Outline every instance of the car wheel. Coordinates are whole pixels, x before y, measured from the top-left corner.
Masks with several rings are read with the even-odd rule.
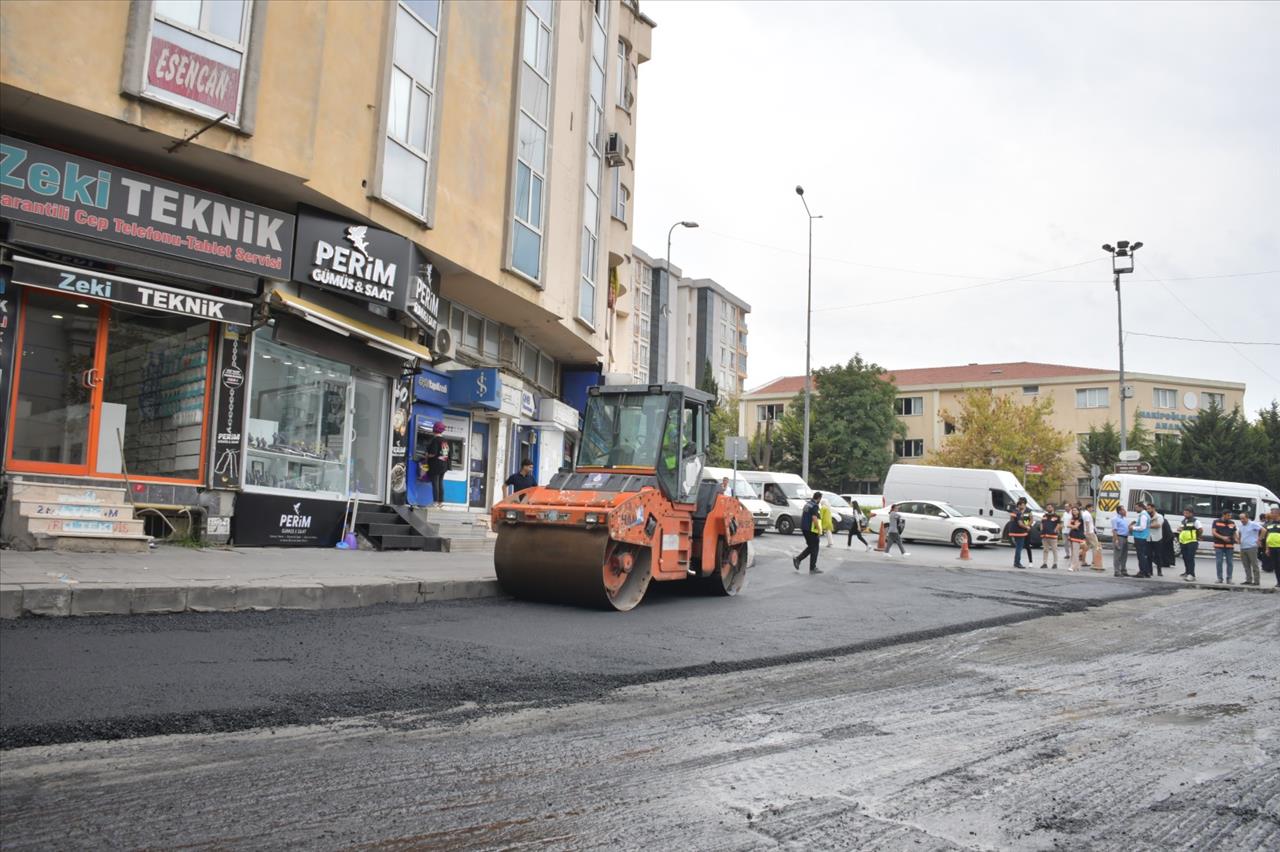
[[[784,515],[779,518],[776,525],[779,533],[786,535],[792,534],[794,530],[794,523],[789,516]]]
[[[951,536],[951,541],[953,545],[959,548],[963,548],[970,540],[968,531],[962,529],[956,529]]]

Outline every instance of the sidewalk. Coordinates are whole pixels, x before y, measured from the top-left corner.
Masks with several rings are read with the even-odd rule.
[[[50,616],[263,610],[278,608],[308,610],[367,606],[386,602],[411,603],[500,595],[494,571],[492,552],[444,553],[410,551],[346,551],[312,548],[191,548],[162,545],[144,554],[96,554],[0,550],[0,618],[17,618],[26,615]]]

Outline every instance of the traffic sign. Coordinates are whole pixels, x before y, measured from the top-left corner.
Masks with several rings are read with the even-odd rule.
[[[747,438],[739,436],[725,436],[724,441],[725,459],[732,461],[742,461],[747,459],[749,452]]]
[[[1037,464],[1027,463],[1024,468],[1026,474],[1043,474],[1044,470],[1044,466],[1041,464]]]
[[[1137,462],[1141,457],[1141,453],[1137,450],[1126,450],[1119,453],[1119,461],[1124,462]]]
[[[1151,463],[1143,461],[1136,462],[1123,462],[1116,464],[1115,469],[1115,473],[1147,474],[1151,472]]]

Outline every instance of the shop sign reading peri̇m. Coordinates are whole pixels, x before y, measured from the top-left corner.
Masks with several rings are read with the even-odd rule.
[[[287,214],[5,136],[0,136],[0,216],[99,240],[256,275],[282,279],[290,278],[295,217]]]
[[[402,312],[430,334],[434,332],[438,323],[440,274],[419,248],[406,238],[392,232],[304,209],[299,212],[293,267],[294,280],[339,293],[352,299],[374,303]]]

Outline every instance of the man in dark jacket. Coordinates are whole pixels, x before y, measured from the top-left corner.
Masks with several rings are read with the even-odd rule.
[[[442,436],[446,429],[444,421],[436,421],[433,427],[433,435],[428,441],[426,449],[427,475],[432,487],[433,500],[434,506],[438,508],[443,506],[444,476],[451,466],[448,445]]]
[[[810,562],[810,574],[823,573],[817,566],[817,560],[820,549],[820,531],[815,531],[814,526],[821,526],[818,520],[820,508],[821,492],[814,492],[804,506],[800,522],[800,528],[805,538],[806,546],[802,552],[793,558],[793,567],[798,571],[802,560],[808,555]]]

